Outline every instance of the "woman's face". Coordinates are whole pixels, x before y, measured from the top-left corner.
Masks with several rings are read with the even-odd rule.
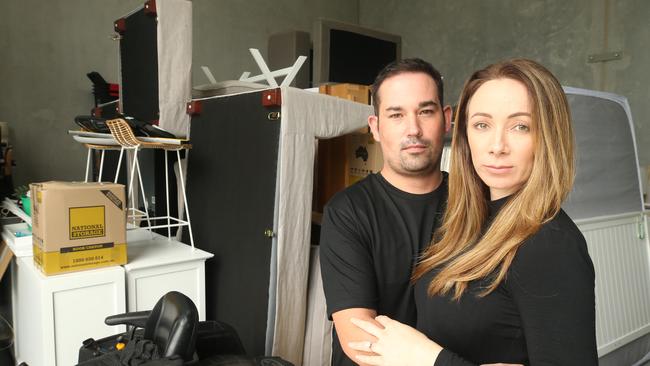
[[[467,136],[474,168],[481,179],[489,188],[492,201],[512,194],[519,190],[528,179],[532,171],[534,154],[532,107],[527,90],[523,83],[512,79],[503,78],[485,82],[474,94],[470,100],[468,107]]]

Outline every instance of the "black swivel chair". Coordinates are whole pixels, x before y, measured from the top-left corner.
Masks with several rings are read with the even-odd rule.
[[[174,355],[179,356],[185,361],[189,361],[193,359],[196,341],[196,336],[199,319],[198,312],[194,303],[186,296],[178,292],[168,292],[162,299],[158,301],[153,310],[147,315],[144,334],[143,338],[151,340],[157,345],[163,357],[169,357]],[[106,324],[122,324],[118,317],[113,316],[106,319]]]
[[[191,363],[197,360],[195,352],[198,324],[198,312],[192,300],[180,292],[172,291],[163,296],[156,304],[151,311],[144,311],[121,314],[108,317],[104,322],[108,325],[126,325],[132,327],[129,333],[110,337],[97,341],[90,339],[85,341],[79,352],[79,362],[85,365],[92,365],[92,359],[115,351],[115,344],[120,343],[127,343],[139,338],[151,341],[155,344],[161,357],[179,357],[186,363]],[[136,328],[144,328],[144,332],[136,333]]]
[[[105,358],[117,356],[116,345],[120,343],[127,344],[123,351],[127,350],[129,342],[140,340],[147,340],[154,343],[161,357],[168,358],[188,366],[293,366],[279,357],[265,356],[252,357],[247,355],[235,329],[226,323],[218,321],[198,321],[198,312],[192,300],[178,292],[169,292],[158,301],[152,310],[110,316],[104,321],[108,325],[126,325],[132,328],[126,333],[105,338],[96,341],[92,338],[85,341],[79,352],[79,366],[113,365],[114,363],[105,362]],[[151,364],[161,365],[155,361]],[[142,366],[150,364],[146,361]]]

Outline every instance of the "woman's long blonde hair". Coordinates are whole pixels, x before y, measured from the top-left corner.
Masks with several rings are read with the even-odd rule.
[[[494,290],[504,278],[519,246],[530,236],[538,231],[541,225],[551,219],[559,212],[561,204],[571,190],[574,177],[574,141],[567,100],[559,82],[547,69],[534,61],[523,59],[513,59],[488,66],[472,74],[465,84],[459,100],[453,133],[449,179],[449,195],[447,207],[440,229],[435,234],[431,244],[424,252],[413,274],[414,281],[438,266],[439,271],[429,284],[428,291],[429,295],[446,294],[453,288],[455,299],[459,299],[471,281],[485,279],[489,281],[479,296],[485,296]],[[489,188],[480,180],[473,166],[467,138],[467,121],[468,105],[475,92],[487,81],[502,78],[513,79],[526,85],[532,106],[532,128],[534,139],[534,156],[533,167],[529,178],[519,191],[512,195],[488,227],[484,228],[488,215]]]

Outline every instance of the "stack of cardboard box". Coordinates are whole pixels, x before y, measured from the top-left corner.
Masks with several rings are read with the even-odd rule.
[[[350,134],[326,140],[319,140],[315,182],[315,191],[313,207],[315,212],[322,212],[323,207],[332,196],[337,192],[363,178],[369,174],[378,172],[382,168],[383,162],[380,145],[374,139],[367,126]],[[328,84],[320,87],[318,92],[365,104],[371,104],[370,90],[369,86],[353,84]]]

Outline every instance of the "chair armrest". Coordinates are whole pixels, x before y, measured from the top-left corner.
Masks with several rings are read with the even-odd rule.
[[[151,312],[150,310],[148,311],[131,312],[127,313],[114,315],[105,318],[105,325],[119,325],[123,324],[140,328],[144,328]]]

